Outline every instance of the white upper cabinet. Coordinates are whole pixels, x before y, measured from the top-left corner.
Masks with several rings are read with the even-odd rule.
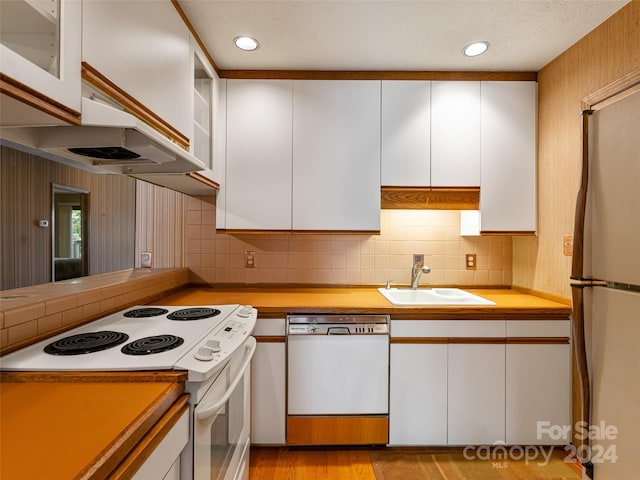
[[[209,64],[200,48],[199,48],[192,39],[193,56],[193,136],[190,145],[191,153],[205,164],[207,168],[211,169],[213,165],[213,146],[212,142],[213,134],[213,117],[214,81],[215,73]]]
[[[494,232],[534,232],[536,228],[536,126],[537,86],[536,82],[482,82],[481,187],[480,198],[481,220],[481,231]]]
[[[480,82],[472,81],[432,81],[431,86],[431,186],[447,187],[456,186],[480,186],[480,132],[481,128],[480,101]]]
[[[227,80],[227,152],[225,192],[225,229],[291,230],[292,160],[292,80]]]
[[[294,81],[293,110],[293,230],[345,230],[378,231],[380,226],[380,81]]]
[[[431,112],[430,108],[431,94],[431,81],[382,81],[382,115],[381,168],[382,186],[429,186],[431,182],[430,174],[431,136]]]
[[[119,88],[189,139],[193,138],[193,122],[192,109],[188,107],[193,104],[193,63],[190,46],[190,32],[169,0],[151,2],[142,0],[115,1],[109,0],[85,0],[82,4],[82,59]]]
[[[7,82],[23,90],[22,85],[32,90],[37,94],[45,97],[45,104],[55,102],[79,114],[81,106],[81,19],[82,3],[78,0],[54,0],[46,2],[20,1],[4,1],[0,1],[0,66],[2,74],[7,77]],[[36,114],[31,118],[20,109],[21,102],[11,97],[2,95],[2,125],[21,125],[38,123],[48,117]],[[48,123],[58,123],[51,116]]]

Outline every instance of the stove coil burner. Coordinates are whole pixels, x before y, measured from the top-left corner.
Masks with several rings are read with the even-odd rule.
[[[83,354],[97,352],[111,348],[121,344],[127,341],[129,337],[128,335],[120,332],[108,331],[98,331],[73,335],[58,340],[45,346],[44,351],[49,354],[66,356]]]
[[[171,320],[183,321],[187,321],[204,319],[216,316],[220,314],[220,310],[215,309],[206,307],[197,307],[193,308],[188,308],[177,310],[169,314],[167,318]]]
[[[185,342],[182,338],[172,335],[158,335],[156,336],[144,337],[131,342],[122,347],[121,352],[127,355],[147,355],[164,352],[178,347]]]
[[[147,307],[143,308],[138,308],[128,311],[123,314],[125,317],[132,318],[143,318],[159,316],[168,313],[168,310],[162,308],[152,307]]]

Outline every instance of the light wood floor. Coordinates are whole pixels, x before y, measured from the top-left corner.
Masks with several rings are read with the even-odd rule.
[[[537,465],[536,461],[512,460],[469,460],[464,457],[462,449],[392,448],[346,448],[330,447],[326,448],[298,447],[252,447],[250,461],[250,480],[330,480],[334,479],[347,480],[411,480],[415,479],[436,480],[581,480],[580,467],[577,463],[568,463],[564,461],[566,454],[563,450],[555,450],[549,463],[544,466]]]

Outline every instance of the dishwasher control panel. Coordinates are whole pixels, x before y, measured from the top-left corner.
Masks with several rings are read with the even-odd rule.
[[[289,315],[287,318],[287,331],[289,335],[389,335],[389,315]]]

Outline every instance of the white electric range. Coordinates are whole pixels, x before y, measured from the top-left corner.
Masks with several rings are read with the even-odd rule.
[[[250,412],[250,363],[257,344],[252,336],[258,311],[250,306],[232,305],[189,306],[137,306],[113,314],[34,344],[0,358],[0,371],[154,371],[171,370],[188,372],[186,391],[190,393],[189,438],[180,458],[180,480],[221,479],[242,479],[248,476]]]

